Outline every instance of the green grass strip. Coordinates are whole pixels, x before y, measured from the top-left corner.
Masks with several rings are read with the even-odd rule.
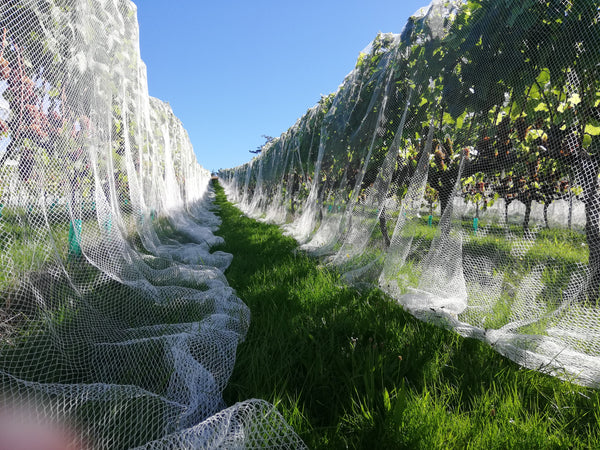
[[[246,341],[239,347],[235,369],[225,393],[225,400],[230,404],[250,398],[261,398],[273,403],[310,448],[407,448],[411,449],[454,448],[497,449],[520,448],[599,448],[600,395],[595,390],[581,387],[520,367],[497,353],[488,345],[417,320],[377,289],[362,291],[343,285],[338,274],[321,266],[318,261],[296,251],[297,245],[293,239],[283,236],[279,228],[247,218],[227,200],[221,187],[215,183],[222,225],[218,233],[227,241],[220,249],[234,254],[233,262],[226,274],[230,284],[251,309],[252,321]]]

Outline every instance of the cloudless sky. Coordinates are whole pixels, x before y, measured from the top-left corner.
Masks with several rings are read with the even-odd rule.
[[[233,167],[247,162],[254,156],[250,152],[266,142],[260,135],[278,136],[286,130],[324,95],[334,92],[355,65],[359,52],[369,44],[379,32],[401,32],[409,16],[428,4],[427,0],[134,0],[138,8],[141,55],[147,66],[150,95],[168,101],[188,132],[200,164],[210,170]]]

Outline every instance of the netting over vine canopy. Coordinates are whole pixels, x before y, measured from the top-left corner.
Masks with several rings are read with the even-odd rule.
[[[50,448],[129,448],[300,447],[304,446],[271,405],[255,399],[226,408],[221,395],[233,368],[237,346],[244,338],[249,322],[249,311],[228,285],[223,273],[233,256],[210,249],[223,240],[213,234],[220,222],[211,210],[210,173],[198,165],[188,136],[168,105],[148,96],[145,67],[140,59],[135,5],[127,0],[0,0],[0,279],[0,448]]]
[[[437,0],[409,19],[401,34],[380,34],[359,57],[356,66],[334,94],[324,97],[286,132],[264,146],[260,155],[247,164],[219,173],[231,199],[250,215],[281,224],[311,252],[325,257],[353,283],[376,283],[417,316],[453,328],[465,336],[481,338],[518,363],[591,386],[600,386],[600,192],[598,188],[600,141],[600,2],[596,0]]]

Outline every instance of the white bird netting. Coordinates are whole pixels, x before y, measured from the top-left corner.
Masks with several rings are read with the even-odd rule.
[[[483,339],[519,364],[595,387],[600,386],[600,194],[598,187],[600,140],[600,3],[596,0],[437,0],[410,18],[401,34],[380,34],[360,55],[355,68],[332,95],[325,96],[284,134],[266,143],[259,155],[247,164],[219,172],[227,193],[247,214],[281,225],[307,249],[340,269],[349,282],[377,284],[421,319],[435,321],[464,335]]]
[[[186,132],[167,104],[148,96],[145,65],[140,60],[136,8],[129,0],[1,0],[0,5],[0,309],[0,448],[8,448],[97,448],[302,448],[302,443],[271,405],[257,399],[226,407],[221,395],[232,371],[238,344],[243,340],[251,318],[248,309],[228,285],[223,273],[233,256],[210,249],[223,241],[213,234],[220,224],[211,207],[210,173],[198,165]]]

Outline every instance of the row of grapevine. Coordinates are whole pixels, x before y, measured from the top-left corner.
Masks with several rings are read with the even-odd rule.
[[[488,0],[436,1],[409,19],[401,34],[379,34],[335,93],[324,97],[280,137],[266,144],[258,157],[247,164],[219,172],[230,198],[249,214],[280,224],[310,252],[322,256],[354,283],[375,283],[417,315],[486,341],[518,363],[597,387],[600,374],[600,318],[597,307],[600,287],[600,194],[598,190],[600,136],[600,5],[593,1],[531,0]]]
[[[227,407],[221,395],[233,369],[238,344],[244,339],[249,323],[249,310],[229,286],[223,274],[233,256],[210,248],[224,241],[213,234],[221,222],[211,209],[210,173],[198,164],[187,133],[168,105],[148,95],[146,69],[140,58],[136,6],[127,0],[4,0],[0,2],[0,266],[0,448],[204,448],[242,446],[263,448],[273,440],[300,449],[303,444],[268,402],[252,400]]]

